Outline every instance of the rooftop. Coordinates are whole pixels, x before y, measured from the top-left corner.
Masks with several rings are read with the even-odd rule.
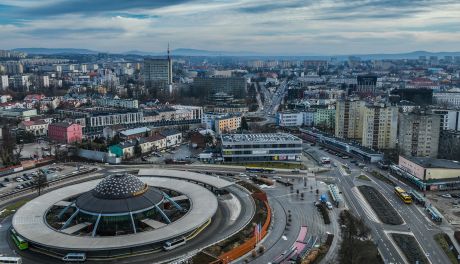
[[[66,122],[56,122],[58,123],[53,123],[49,125],[52,126],[64,127],[66,128],[72,125],[72,123]]]
[[[287,133],[263,133],[259,134],[226,134],[222,135],[222,142],[225,143],[234,143],[239,142],[243,143],[247,142],[268,143],[278,143],[281,141],[301,141],[301,139],[297,137]]]
[[[154,187],[150,187],[139,179],[138,177],[128,174],[115,174],[105,177],[102,181],[97,184],[95,188],[90,191],[84,193],[77,198],[76,202],[76,206],[80,209],[90,213],[99,214],[120,214],[145,210],[153,207],[161,202],[163,198],[161,191]]]
[[[125,136],[135,135],[138,134],[148,132],[150,131],[150,129],[146,127],[137,127],[139,128],[135,128],[122,131],[120,133]]]
[[[170,136],[178,134],[181,134],[181,132],[175,129],[166,129],[168,130],[164,130],[160,132],[160,134],[166,137],[166,136]]]
[[[415,157],[404,157],[407,159],[417,164],[426,168],[435,168],[456,169],[460,169],[460,162],[452,160],[440,159],[431,158]]]
[[[139,178],[148,185],[172,190],[188,197],[191,201],[191,207],[186,215],[172,223],[166,226],[150,231],[129,235],[124,235],[109,237],[74,236],[53,230],[46,222],[43,216],[46,213],[50,206],[64,200],[92,189],[101,181],[99,180],[90,181],[61,188],[45,194],[29,202],[18,210],[13,218],[13,226],[17,232],[27,240],[42,246],[73,251],[81,251],[116,250],[122,248],[128,248],[162,242],[166,240],[187,234],[195,230],[209,220],[216,213],[218,204],[217,200],[213,194],[202,186],[182,180],[178,180],[165,177],[150,177]],[[30,219],[30,221],[24,221],[24,219]]]

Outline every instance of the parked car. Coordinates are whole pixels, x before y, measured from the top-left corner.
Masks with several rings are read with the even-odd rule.
[[[330,210],[332,210],[333,209],[332,205],[328,200],[326,203],[326,207]]]

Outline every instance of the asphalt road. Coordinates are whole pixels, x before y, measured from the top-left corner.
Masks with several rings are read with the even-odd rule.
[[[314,203],[318,198],[315,191],[317,183],[320,194],[327,193],[327,186],[323,182],[317,181],[313,178],[306,178],[308,187],[304,188],[303,179],[298,176],[286,177],[293,179],[294,186],[293,190],[283,185],[275,183],[275,187],[265,188],[274,216],[273,222],[270,231],[267,236],[260,244],[266,247],[265,253],[255,259],[251,259],[251,263],[268,263],[272,262],[278,257],[286,253],[294,244],[299,234],[301,226],[308,226],[307,236],[323,236],[328,232],[338,235],[339,229],[337,222],[333,221],[330,225],[325,225],[321,216],[314,205]],[[289,227],[286,228],[287,218],[289,211],[292,213],[292,220]],[[335,207],[330,213],[331,219],[337,219]],[[300,195],[297,195],[296,190],[305,195],[303,201]],[[238,263],[244,263],[244,257]],[[332,254],[330,258],[336,258]],[[313,187],[312,192],[309,186]]]
[[[394,194],[393,187],[381,181],[374,179],[370,176],[371,182],[364,182],[355,178],[364,173],[357,166],[351,165],[351,175],[344,175],[341,170],[335,169],[331,174],[336,178],[336,182],[343,194],[351,210],[357,215],[364,218],[372,230],[372,236],[377,244],[385,263],[406,263],[405,258],[401,256],[401,252],[389,237],[388,232],[408,232],[415,236],[415,237],[431,262],[432,263],[449,263],[448,258],[432,237],[442,230],[430,220],[423,212],[421,208],[414,204],[410,205],[406,205]],[[363,209],[362,205],[363,201],[360,201],[351,190],[353,187],[364,184],[370,185],[379,190],[401,216],[405,222],[405,224],[398,226],[387,225],[373,221]],[[330,157],[332,162],[339,163],[346,163],[345,161],[319,149],[317,150],[321,155]],[[400,183],[403,188],[408,190],[411,188],[404,184]],[[377,169],[374,165],[370,164],[366,165],[371,169]]]
[[[219,209],[213,218],[211,224],[202,233],[185,245],[174,250],[164,252],[164,250],[155,254],[146,255],[125,259],[121,259],[114,261],[106,261],[103,263],[159,263],[174,259],[180,256],[184,256],[191,252],[194,252],[217,242],[228,237],[242,229],[252,218],[255,212],[255,206],[252,197],[246,192],[239,187],[233,186],[228,189],[239,201],[241,205],[241,210],[236,220],[231,221],[229,209],[221,202],[221,198],[219,198]],[[10,256],[15,255],[14,251],[15,247],[8,238],[8,230],[11,226],[11,216],[2,222],[0,228],[0,237],[2,237],[0,244],[0,253]],[[23,263],[27,264],[44,263],[45,258],[47,263],[62,263],[62,261],[25,251],[20,254],[23,256]],[[106,167],[98,171],[98,175],[109,173],[114,168]],[[117,167],[117,171],[133,170],[133,166]],[[36,194],[32,193],[22,197],[23,199],[29,196],[33,197]],[[11,200],[14,201],[21,198],[19,197]],[[63,182],[62,185],[67,184]]]

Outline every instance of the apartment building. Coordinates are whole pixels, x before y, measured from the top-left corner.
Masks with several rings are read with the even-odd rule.
[[[438,148],[440,133],[440,115],[424,112],[415,112],[413,113],[404,113],[399,116],[399,135],[398,137],[400,153],[405,156],[426,157],[430,157],[435,158],[438,153]]]
[[[351,139],[362,139],[363,127],[363,117],[365,102],[360,100],[354,99],[343,100],[337,101],[336,105],[335,124],[335,136],[340,138]]]
[[[383,104],[375,104],[373,105],[365,105],[363,112],[363,120],[362,145],[374,149],[391,149],[396,148],[398,119],[398,108],[394,106],[390,106]]]

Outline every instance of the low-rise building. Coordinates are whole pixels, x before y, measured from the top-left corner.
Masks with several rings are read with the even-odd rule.
[[[37,110],[35,109],[15,108],[12,108],[10,109],[1,109],[0,112],[0,116],[2,117],[14,119],[24,120],[28,120],[32,117],[37,116]]]
[[[115,154],[116,157],[120,157],[123,159],[128,159],[134,157],[135,151],[134,151],[136,143],[136,141],[132,140],[129,141],[122,142],[120,143],[115,145],[109,146],[109,151],[114,154]]]
[[[250,162],[275,162],[282,161],[286,162],[291,161],[300,161],[302,149],[302,140],[299,138],[290,134],[284,133],[268,133],[266,134],[227,134],[221,135],[222,147],[222,155],[225,162],[239,162],[243,163]]]
[[[225,133],[229,133],[237,131],[241,126],[241,116],[235,115],[229,115],[231,116],[222,117],[215,120],[214,127],[214,131],[218,134]]]
[[[314,118],[314,126],[318,127],[322,127],[326,129],[332,129],[335,127],[336,123],[335,121],[336,117],[336,110],[332,108],[318,108],[315,113]]]
[[[142,152],[143,153],[147,153],[153,151],[161,150],[166,148],[167,144],[167,142],[166,137],[163,136],[159,134],[155,134],[155,135],[148,137],[144,138],[140,138],[139,141]]]
[[[96,103],[98,106],[107,107],[126,108],[138,109],[139,105],[138,100],[134,99],[129,99],[111,98],[103,98],[99,99],[96,99]]]
[[[289,127],[302,126],[303,124],[303,113],[301,112],[288,111],[286,112],[278,112],[276,116],[276,124],[279,126],[285,127]]]
[[[81,142],[83,137],[82,130],[82,126],[78,124],[65,122],[60,122],[58,123],[53,123],[48,125],[48,136],[51,141],[62,143],[67,143],[67,144],[75,142]]]
[[[137,127],[139,128],[127,129],[129,130],[120,131],[120,137],[126,139],[134,139],[142,137],[148,137],[150,134],[150,129],[146,127]]]
[[[423,190],[439,190],[456,189],[460,188],[460,163],[457,161],[441,159],[415,157],[399,156],[399,162],[396,171],[399,175],[410,179]]]
[[[180,131],[173,129],[168,129],[160,132],[160,134],[166,138],[166,147],[169,147],[176,146],[182,143],[182,134]]]
[[[36,136],[46,136],[48,133],[48,124],[46,121],[42,120],[37,120],[35,121],[22,121],[18,126],[19,128],[32,133]]]

